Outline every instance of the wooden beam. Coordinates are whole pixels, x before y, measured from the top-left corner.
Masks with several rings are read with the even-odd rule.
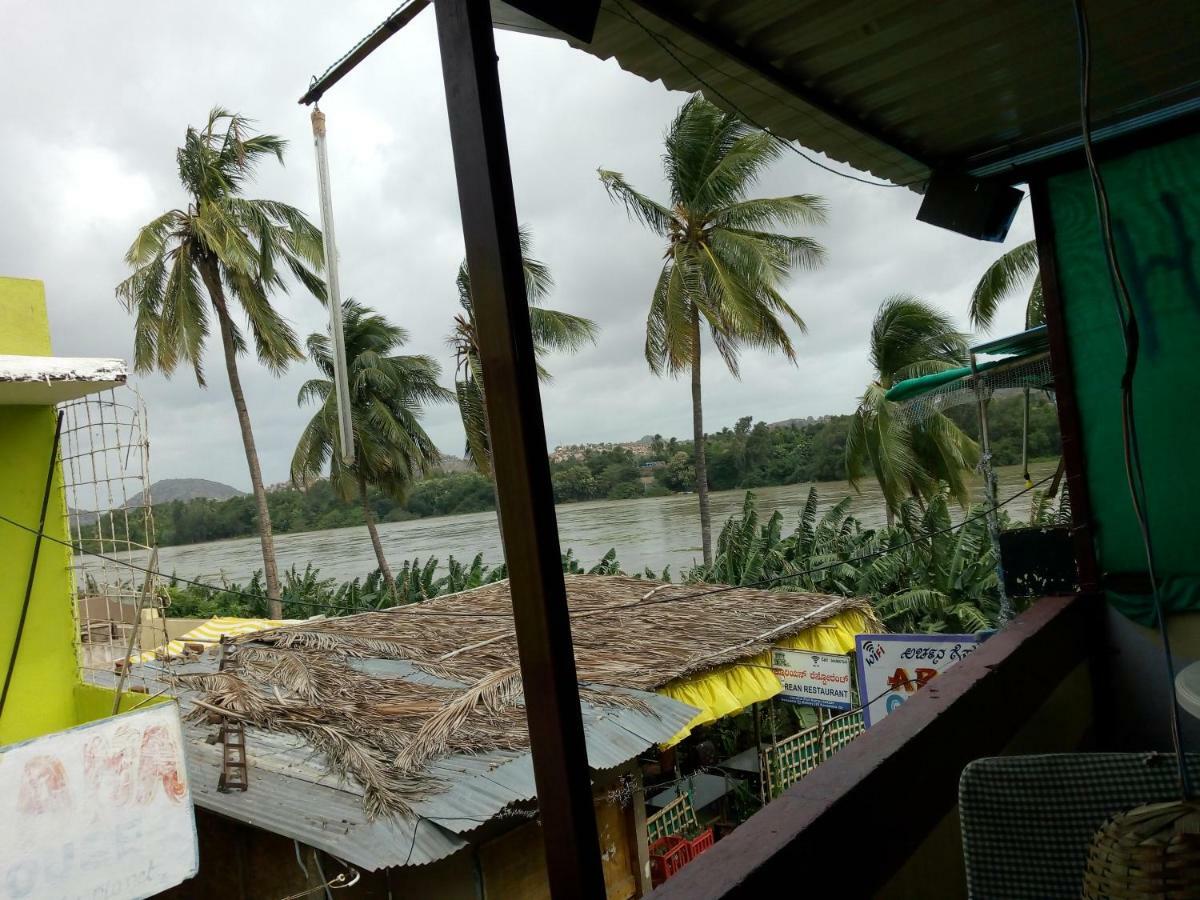
[[[1044,597],[964,659],[905,702],[903,710],[876,724],[660,887],[653,896],[662,900],[768,896],[779,884],[789,884],[815,860],[839,861],[835,881],[840,896],[874,897],[956,803],[959,776],[968,761],[999,753],[1055,688],[1077,666],[1092,657],[1101,642],[1102,608],[1089,597]],[[849,853],[850,842],[864,851]]]
[[[301,105],[310,105],[318,102],[323,94],[363,61],[380,46],[410,22],[429,5],[429,0],[410,0],[407,4],[398,9],[353,48],[329,70],[311,84],[308,90],[298,101]]]
[[[547,452],[524,277],[489,3],[485,0],[438,0],[435,6],[452,146],[484,379],[499,516],[510,585],[532,753],[551,892],[554,897],[604,898],[605,894]]]
[[[1095,546],[1090,496],[1086,477],[1081,418],[1077,400],[1060,283],[1058,273],[1056,240],[1046,180],[1038,179],[1029,183],[1044,303],[1044,314],[1049,342],[1064,465],[1071,506],[1072,532],[1081,591],[1091,593],[1099,591],[1101,582]]]

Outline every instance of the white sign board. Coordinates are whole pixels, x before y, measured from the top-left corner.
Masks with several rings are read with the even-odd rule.
[[[852,709],[851,679],[851,662],[849,656],[796,650],[771,649],[772,669],[780,680],[783,688],[780,697],[784,701],[807,706],[844,710]]]
[[[163,703],[0,749],[0,815],[4,836],[0,843],[0,898],[99,898],[121,900],[150,897],[195,875],[199,862],[193,807],[188,787],[179,715],[176,703]]]
[[[909,697],[939,674],[977,649],[980,635],[943,635],[858,634],[856,638],[856,649],[859,693],[864,707],[864,725],[869,727],[900,707]]]

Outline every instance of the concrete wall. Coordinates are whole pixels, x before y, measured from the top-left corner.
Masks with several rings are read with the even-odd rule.
[[[69,550],[61,544],[43,540],[29,610],[10,691],[0,724],[0,745],[71,727],[79,722],[74,691],[77,681],[76,630]],[[0,512],[32,528],[37,527],[55,427],[55,410],[48,406],[0,406]],[[43,286],[37,281],[0,277],[0,354],[50,355],[50,341]],[[0,665],[5,670],[12,651],[35,543],[34,535],[0,521]],[[68,540],[60,469],[56,471],[47,517],[46,535],[61,540]]]
[[[1161,644],[1157,630],[1144,627],[1126,618],[1110,606],[1106,614],[1106,627],[1109,645],[1110,679],[1099,689],[1106,718],[1106,748],[1116,750],[1134,751],[1147,750],[1172,751],[1169,727],[1169,697]],[[1177,671],[1200,659],[1200,613],[1181,613],[1168,617],[1169,633]],[[1200,721],[1181,711],[1180,723],[1185,745],[1191,753],[1200,749]]]

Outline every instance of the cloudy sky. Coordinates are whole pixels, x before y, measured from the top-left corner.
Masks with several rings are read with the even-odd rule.
[[[113,287],[126,275],[122,257],[139,225],[184,201],[173,156],[188,124],[200,124],[214,103],[240,111],[291,142],[285,166],[264,165],[252,193],[297,204],[317,220],[315,171],[307,111],[295,102],[310,80],[389,13],[395,3],[243,2],[212,0],[203,7],[136,0],[89,5],[0,0],[2,58],[6,90],[4,139],[0,144],[0,274],[44,280],[56,354],[131,357],[132,323],[114,298]],[[543,391],[548,444],[634,439],[646,433],[690,435],[688,385],[651,376],[641,356],[645,311],[661,259],[658,241],[609,202],[595,175],[598,165],[619,170],[650,195],[664,195],[660,158],[663,129],[685,97],[548,39],[498,32],[497,38],[519,217],[533,232],[536,255],[550,266],[557,282],[551,305],[594,318],[601,325],[597,345],[577,355],[546,361],[556,377]],[[463,249],[433,17],[427,10],[325,97],[343,290],[410,329],[410,350],[442,359],[447,386],[453,376],[445,338],[456,310],[454,275]],[[907,190],[873,188],[831,175],[789,154],[762,180],[760,194],[818,193],[829,200],[830,223],[812,232],[830,251],[827,267],[795,277],[785,293],[809,325],[795,366],[765,353],[747,352],[740,382],[713,364],[705,370],[706,423],[713,431],[745,414],[766,420],[849,412],[870,373],[864,350],[871,317],[883,298],[898,291],[919,295],[964,320],[966,302],[977,276],[1003,249],[915,222],[919,198]],[[216,340],[210,348],[210,386],[202,391],[187,373],[136,378],[150,411],[153,477],[206,477],[247,489],[250,484]],[[277,379],[246,358],[241,369],[267,482],[282,481],[305,414],[294,402],[298,387],[312,372],[304,363]],[[302,336],[323,327],[324,312],[316,300],[297,291],[275,301]],[[462,453],[462,432],[454,408],[430,409],[426,426],[444,451]],[[1026,202],[1010,234],[1009,246],[1033,236]],[[996,325],[996,334],[1020,328],[1019,303],[1013,303]]]

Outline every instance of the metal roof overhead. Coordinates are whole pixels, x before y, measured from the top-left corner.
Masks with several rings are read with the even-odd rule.
[[[114,358],[71,358],[42,356],[0,355],[0,405],[54,405],[122,385],[127,381],[127,370],[123,360]]]
[[[883,0],[845,4],[801,0],[603,0],[592,40],[587,44],[542,26],[506,4],[492,3],[496,26],[563,37],[574,46],[675,90],[702,91],[711,101],[804,146],[895,184],[920,185],[934,168],[993,176],[1048,153],[1072,149],[1080,131],[1078,37],[1070,0],[937,3]],[[1190,113],[1200,107],[1200,13],[1190,0],[1162,0],[1151,7],[1133,0],[1086,0],[1092,51],[1091,107],[1096,140],[1106,136],[1105,126],[1120,120],[1128,126]]]

